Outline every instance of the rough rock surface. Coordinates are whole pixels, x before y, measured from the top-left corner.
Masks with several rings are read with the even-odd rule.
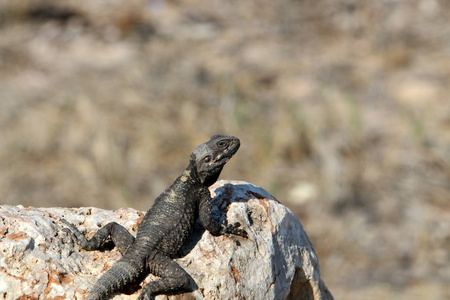
[[[188,246],[183,249],[183,256],[176,260],[194,277],[198,287],[196,291],[182,295],[166,296],[157,296],[157,300],[170,299],[333,299],[320,277],[318,259],[310,242],[297,217],[263,189],[245,182],[227,181],[219,181],[210,188],[219,209],[228,211],[227,216],[230,222],[239,221],[249,234],[249,239],[233,239],[224,236],[213,237],[199,226],[192,237]],[[136,233],[137,226],[144,213],[131,209],[122,209],[111,211],[94,208],[27,208],[20,206],[0,206],[0,299],[83,299],[86,292],[94,283],[97,277],[112,265],[121,256],[117,250],[87,252],[74,245],[69,236],[63,229],[65,225],[59,220],[63,218],[76,225],[83,232],[90,235],[108,222],[115,221],[123,225],[132,233]],[[112,299],[136,299],[141,286],[137,285],[125,294],[118,294]]]

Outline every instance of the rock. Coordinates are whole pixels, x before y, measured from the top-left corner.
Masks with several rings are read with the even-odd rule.
[[[210,188],[219,209],[228,211],[227,215],[229,222],[239,221],[248,232],[249,239],[237,238],[233,239],[225,236],[213,237],[199,226],[178,261],[194,278],[198,287],[197,291],[180,295],[167,296],[159,295],[156,300],[169,299],[319,299],[325,300],[333,299],[320,277],[318,259],[303,227],[296,216],[263,189],[244,182],[220,181]],[[119,222],[134,234],[144,213],[131,209],[122,209],[111,211],[94,208],[26,208],[22,206],[6,206],[0,206],[0,299],[83,299],[86,293],[100,275],[113,264],[121,256],[117,250],[88,252],[80,249],[63,229],[65,225],[61,221],[61,217],[77,226],[82,232],[90,236],[102,226],[112,221]],[[137,285],[129,294],[117,294],[113,299],[136,299],[141,287]],[[145,282],[152,280],[150,275]]]

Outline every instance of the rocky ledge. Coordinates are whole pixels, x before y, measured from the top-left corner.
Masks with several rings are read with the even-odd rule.
[[[170,296],[158,296],[156,300],[169,299],[314,299],[334,299],[320,277],[318,259],[307,235],[297,217],[288,209],[263,189],[246,182],[228,181],[219,181],[210,188],[218,209],[226,211],[229,222],[239,221],[250,235],[248,240],[240,238],[234,239],[225,236],[213,237],[199,226],[177,261],[189,272],[199,288],[192,293]],[[78,227],[81,231],[89,236],[109,222],[116,220],[134,234],[144,213],[129,208],[112,211],[92,207],[74,208],[38,208],[18,206],[0,206],[0,299],[84,299],[86,292],[95,282],[97,278],[121,256],[117,250],[88,252],[80,249],[64,230],[66,226],[60,219],[65,219]],[[151,280],[151,275],[141,285],[137,285],[125,294],[118,294],[112,299],[136,299],[142,285]]]

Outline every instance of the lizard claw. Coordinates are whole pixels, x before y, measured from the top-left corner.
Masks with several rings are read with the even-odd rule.
[[[228,224],[225,228],[225,233],[237,235],[246,238],[248,238],[248,236],[247,232],[243,229],[239,228],[241,225],[241,223],[237,222],[234,223],[229,225]]]
[[[153,296],[146,294],[141,293],[138,297],[137,300],[154,300],[155,298]]]
[[[237,228],[241,226],[241,223],[237,222],[234,222],[234,223],[229,226],[231,226],[235,228]]]
[[[74,225],[63,219],[60,219],[61,222],[65,224],[69,228],[62,228],[61,231],[67,233],[72,239],[72,240],[76,241],[78,240],[74,232],[78,231],[77,230]]]
[[[155,297],[151,295],[151,293],[150,289],[147,285],[143,287],[142,291],[139,295],[136,300],[154,300],[155,298]]]
[[[244,238],[248,239],[248,234],[245,230],[241,229],[235,229],[235,233],[234,231],[233,234],[240,236]]]

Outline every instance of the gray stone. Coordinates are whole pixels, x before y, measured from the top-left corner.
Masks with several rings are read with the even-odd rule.
[[[193,276],[199,288],[192,293],[170,296],[158,296],[156,300],[169,299],[320,299],[326,300],[333,299],[320,277],[318,259],[303,227],[296,216],[263,189],[245,182],[227,181],[219,181],[210,188],[219,209],[228,210],[227,216],[230,223],[238,220],[248,232],[249,239],[223,237],[214,237],[199,227],[183,251],[183,256],[176,260]],[[132,209],[122,209],[111,211],[94,208],[27,208],[20,206],[0,206],[0,299],[83,299],[86,292],[95,283],[96,279],[121,256],[117,250],[87,252],[74,245],[69,236],[63,229],[65,225],[59,220],[63,218],[77,226],[84,233],[91,237],[97,230],[111,221],[115,221],[125,226],[131,233],[135,234],[143,213]],[[119,294],[112,299],[135,299],[140,291],[137,285],[131,295]],[[150,275],[144,283],[153,279]]]

